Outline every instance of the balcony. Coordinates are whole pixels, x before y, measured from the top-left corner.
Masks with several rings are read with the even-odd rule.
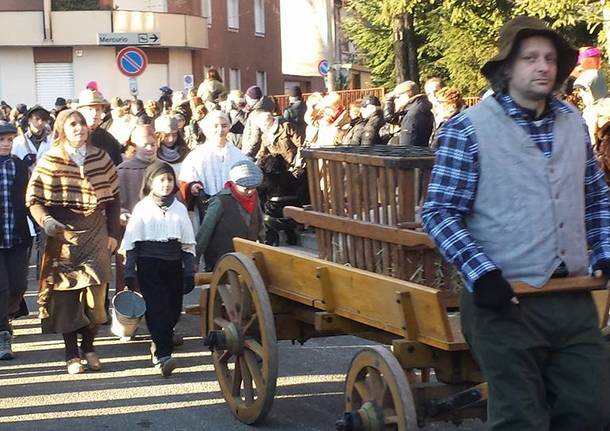
[[[161,36],[161,47],[208,48],[208,30],[206,18],[199,16],[168,13],[121,10],[90,10],[86,11],[51,11],[50,16],[50,28],[45,39],[44,11],[8,11],[0,13],[0,26],[3,30],[1,46],[84,46],[97,44],[97,33],[112,32],[159,32]],[[28,32],[22,32],[25,27]]]

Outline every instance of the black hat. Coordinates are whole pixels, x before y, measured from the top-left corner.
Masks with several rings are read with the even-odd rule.
[[[361,103],[361,108],[368,107],[366,106],[373,105],[379,107],[381,106],[381,102],[380,102],[379,98],[373,95],[368,95],[363,98],[363,99]]]
[[[1,120],[0,121],[0,135],[11,134],[17,134],[17,130],[15,126],[11,123],[7,121]]]
[[[174,179],[174,189],[173,193],[180,191],[177,184],[175,172],[172,166],[165,162],[157,160],[151,164],[147,167],[145,171],[143,185],[141,191],[141,198],[142,198],[150,194],[151,190],[152,183],[155,177],[164,174],[171,174]]]
[[[67,106],[66,99],[62,97],[57,97],[54,104],[56,106]]]
[[[302,98],[302,91],[300,87],[298,86],[293,86],[289,89],[288,93],[288,97],[289,95],[291,97]]]
[[[15,109],[21,114],[25,114],[27,111],[27,107],[26,105],[22,103],[19,103],[15,105]]]
[[[40,105],[37,104],[29,108],[25,114],[25,118],[28,119],[33,113],[38,112],[43,113],[46,118],[50,118],[50,112]]]

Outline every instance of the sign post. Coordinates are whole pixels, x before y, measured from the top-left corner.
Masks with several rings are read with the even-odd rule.
[[[183,82],[185,90],[186,89],[192,89],[194,86],[194,78],[192,74],[186,74],[188,75],[184,75]]]
[[[136,77],[142,74],[145,70],[148,63],[148,59],[146,53],[137,47],[130,46],[120,50],[117,56],[116,60],[119,71],[129,78],[129,86],[130,94],[136,99],[138,92],[138,87]]]

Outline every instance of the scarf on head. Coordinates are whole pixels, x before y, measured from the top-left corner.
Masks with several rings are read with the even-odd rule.
[[[231,190],[232,194],[242,207],[246,210],[248,214],[252,214],[256,208],[257,202],[257,193],[255,192],[248,196],[240,193],[237,189],[232,181],[225,182],[225,188],[229,188]]]

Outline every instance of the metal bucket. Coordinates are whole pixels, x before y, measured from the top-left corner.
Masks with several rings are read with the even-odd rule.
[[[134,335],[143,316],[144,316],[146,309],[145,301],[141,294],[127,289],[116,294],[112,300],[113,309],[112,312],[112,322],[111,329],[112,333],[119,337],[130,337]]]

